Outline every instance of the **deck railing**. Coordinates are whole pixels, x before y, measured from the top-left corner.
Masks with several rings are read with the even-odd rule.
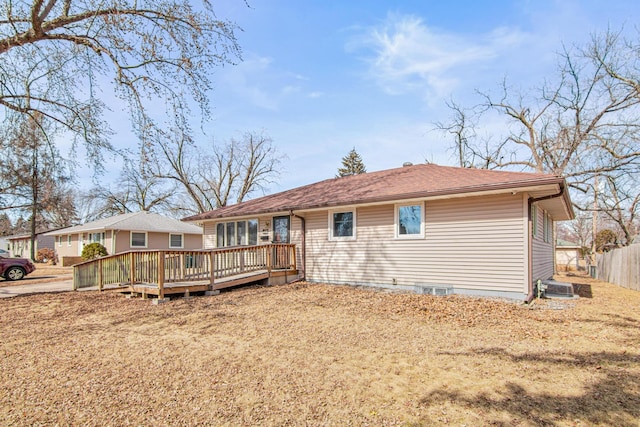
[[[285,270],[296,270],[295,244],[271,244],[269,245],[247,246],[206,250],[164,250],[132,251],[104,257],[74,265],[74,289],[90,287],[98,287],[101,291],[104,286],[117,284],[122,285],[142,283],[155,284],[162,290],[165,283],[208,281],[213,287],[215,280],[237,275],[260,271]]]

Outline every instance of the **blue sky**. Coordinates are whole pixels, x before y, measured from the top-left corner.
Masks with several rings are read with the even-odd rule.
[[[447,120],[450,114],[444,103],[452,98],[463,105],[471,106],[479,101],[474,90],[493,91],[505,77],[512,84],[526,90],[541,84],[556,68],[556,53],[564,45],[585,44],[594,32],[624,27],[629,34],[636,32],[638,6],[636,1],[427,1],[339,1],[249,0],[250,8],[241,0],[225,0],[217,5],[219,17],[233,20],[244,30],[238,34],[244,61],[237,65],[212,70],[215,89],[211,94],[213,120],[204,124],[200,141],[223,141],[247,131],[265,131],[280,151],[288,156],[278,183],[268,188],[270,193],[333,177],[344,155],[354,146],[370,171],[399,167],[406,161],[417,163],[427,160],[440,164],[456,164],[449,151],[450,139],[434,129],[434,122]],[[117,146],[136,146],[123,129],[113,138]],[[485,123],[485,131],[492,132],[500,124]]]

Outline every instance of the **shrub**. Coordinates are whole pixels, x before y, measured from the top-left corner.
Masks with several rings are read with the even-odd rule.
[[[55,253],[53,249],[49,248],[42,248],[37,251],[36,257],[36,261],[40,263],[44,263],[51,262],[55,265]]]
[[[82,252],[81,256],[83,260],[89,260],[97,258],[108,255],[106,248],[102,244],[95,242],[96,243],[91,243],[84,246]]]

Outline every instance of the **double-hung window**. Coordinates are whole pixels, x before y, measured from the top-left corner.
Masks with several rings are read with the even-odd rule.
[[[105,238],[105,233],[103,232],[97,232],[95,233],[89,233],[89,241],[92,243],[97,243],[104,244]]]
[[[538,233],[538,210],[536,205],[531,205],[531,211],[530,216],[531,214],[532,229],[531,227],[533,237],[536,237]]]
[[[173,248],[180,249],[184,247],[183,242],[183,234],[169,234],[169,248]]]
[[[329,221],[330,225],[329,236],[330,240],[356,240],[356,213],[355,208],[351,210],[333,211],[329,213]]]
[[[543,227],[543,234],[544,240],[547,244],[548,243],[552,242],[553,238],[553,221],[550,215],[545,211],[543,214],[543,220],[544,218]]]
[[[395,210],[395,232],[396,238],[407,239],[424,238],[425,234],[424,219],[424,207],[423,203],[415,203],[411,204],[404,204],[396,205]]]
[[[147,233],[145,232],[133,232],[132,230],[131,235],[131,239],[130,246],[133,248],[146,248],[147,246]]]

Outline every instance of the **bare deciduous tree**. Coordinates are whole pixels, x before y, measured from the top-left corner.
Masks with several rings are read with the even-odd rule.
[[[124,167],[113,188],[97,186],[91,189],[82,196],[83,203],[91,208],[85,214],[85,220],[90,221],[102,218],[131,212],[146,211],[153,211],[165,213],[172,211],[173,207],[172,199],[176,189],[176,185],[168,186],[159,178],[150,174],[138,165],[130,161],[125,160]]]
[[[436,129],[453,136],[454,140],[452,149],[456,156],[459,167],[465,168],[472,167],[475,163],[476,157],[470,143],[476,136],[475,126],[477,125],[473,121],[477,114],[472,111],[467,111],[453,100],[450,100],[445,103],[451,111],[453,117],[449,123],[439,122],[435,123]]]
[[[147,107],[149,102],[164,100],[171,117],[185,118],[189,111],[187,98],[194,99],[204,115],[209,113],[207,92],[211,89],[211,68],[239,59],[240,52],[235,36],[236,26],[231,22],[217,18],[210,2],[206,0],[196,5],[187,0],[113,0],[108,3],[70,0],[5,0],[0,5],[0,103],[6,110],[22,115],[40,115],[47,120],[60,126],[85,142],[90,157],[97,159],[104,148],[111,147],[107,141],[108,127],[101,119],[103,107],[100,88],[112,85],[117,95],[127,102],[134,127],[144,142],[154,123]]]
[[[483,99],[481,114],[495,113],[505,118],[509,132],[487,144],[466,139],[469,117],[461,114],[462,109],[454,103],[450,105],[453,112],[452,124],[437,127],[454,135],[454,144],[462,165],[471,164],[477,167],[527,170],[563,175],[574,190],[574,201],[580,210],[590,211],[595,177],[600,176],[608,181],[606,200],[615,202],[601,204],[600,209],[617,222],[629,239],[633,237],[630,227],[623,225],[633,223],[640,189],[622,177],[634,176],[636,183],[640,173],[640,86],[638,82],[640,58],[640,45],[623,39],[619,34],[610,31],[594,37],[587,47],[564,48],[559,56],[560,62],[557,78],[548,82],[530,96],[525,96],[503,81],[498,97],[488,93],[480,93]]]
[[[5,137],[0,140],[0,183],[2,183],[5,208],[20,212],[28,213],[30,220],[31,244],[31,258],[35,259],[35,247],[34,242],[37,228],[49,226],[46,222],[44,212],[55,212],[64,206],[64,186],[69,180],[68,169],[54,146],[47,142],[47,136],[46,123],[37,118],[22,120],[14,123],[9,127]]]
[[[195,208],[191,213],[200,213],[224,206],[233,201],[240,203],[255,191],[265,191],[267,185],[274,182],[279,175],[279,168],[283,159],[270,138],[263,133],[249,132],[243,134],[241,139],[231,139],[228,143],[221,145],[214,142],[205,150],[195,146],[182,132],[175,132],[170,139],[164,139],[157,142],[158,147],[156,176],[178,183],[189,201]]]
[[[604,187],[606,190],[599,193],[598,202],[599,211],[603,211],[609,221],[613,222],[621,234],[623,244],[627,245],[633,242],[633,240],[638,233],[638,225],[640,213],[640,192],[637,187],[638,186],[637,175],[630,175],[625,173],[621,175],[607,175]]]

